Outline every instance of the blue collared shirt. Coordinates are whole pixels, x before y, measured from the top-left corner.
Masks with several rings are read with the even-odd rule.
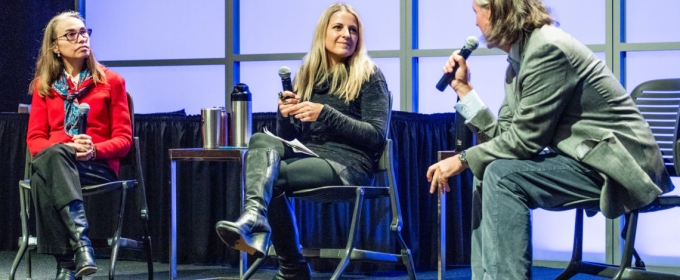
[[[473,117],[478,113],[485,108],[485,105],[476,92],[473,88],[469,93],[456,104],[454,108],[458,112],[467,120],[471,119]],[[511,47],[507,60],[510,64],[515,72],[515,73],[519,73],[521,56],[520,53],[520,43],[516,43]]]

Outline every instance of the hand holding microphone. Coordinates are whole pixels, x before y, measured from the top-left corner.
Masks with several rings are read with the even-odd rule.
[[[476,48],[478,47],[479,43],[477,37],[471,36],[466,39],[466,43],[464,47],[458,52],[454,52],[444,68],[444,72],[446,72],[441,78],[437,84],[436,87],[438,90],[443,92],[447,86],[451,84],[456,76],[457,71],[460,65],[464,65],[465,61]],[[463,73],[464,77],[466,84],[467,82],[467,73]],[[449,73],[448,68],[449,68],[453,68]],[[466,72],[467,68],[463,66]]]
[[[444,74],[437,85],[437,89],[443,92],[447,85],[451,85],[461,99],[463,97],[471,90],[469,83],[469,75],[466,63],[466,60],[472,52],[478,47],[479,43],[477,37],[471,36],[466,39],[466,45],[459,51],[455,52],[451,55],[444,68]],[[459,112],[456,112],[455,125],[455,150],[459,152],[463,151],[472,146],[472,133],[465,124],[465,120]],[[463,67],[460,74],[457,73],[461,66]]]
[[[88,115],[90,108],[89,104],[85,103],[82,103],[78,105],[79,116],[77,125],[78,129],[78,134],[86,134],[87,125],[87,121]]]
[[[288,104],[290,103],[288,99],[295,98],[288,93],[283,93],[288,92],[293,93],[293,88],[292,83],[290,78],[291,74],[291,69],[285,66],[279,67],[278,73],[281,78],[282,82],[282,86],[284,92],[279,93],[279,97],[280,101],[284,104]],[[289,115],[290,123],[294,123],[294,117]]]
[[[90,136],[86,134],[87,126],[87,120],[90,107],[87,103],[82,103],[78,106],[79,116],[76,124],[78,129],[78,134],[72,136],[72,143],[67,143],[65,144],[74,148],[76,152],[76,160],[81,161],[85,161],[93,159],[95,155],[94,145]]]

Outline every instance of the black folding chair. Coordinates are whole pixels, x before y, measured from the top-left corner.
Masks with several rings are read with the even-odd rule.
[[[132,147],[126,156],[120,159],[121,169],[131,167],[134,172],[134,178],[116,181],[103,184],[82,187],[83,196],[106,194],[116,191],[120,192],[120,201],[116,231],[113,236],[105,240],[91,239],[93,247],[111,247],[109,279],[115,279],[115,269],[118,253],[121,248],[146,252],[148,279],[153,279],[153,269],[152,246],[147,223],[149,216],[146,200],[145,186],[142,172],[138,137],[133,137]],[[31,154],[27,151],[25,173],[25,180],[19,181],[22,234],[19,240],[19,250],[11,267],[10,280],[14,279],[18,267],[26,252],[28,252],[27,261],[27,279],[31,279],[31,253],[29,249],[35,248],[38,239],[30,234],[28,222],[30,215],[31,205],[30,171]],[[139,212],[143,225],[141,239],[137,240],[121,237],[127,191],[137,188],[137,199]],[[131,96],[128,92],[128,101],[130,112],[131,122],[134,126],[134,110]]]
[[[616,279],[680,279],[680,275],[667,274],[656,272],[646,271],[644,263],[634,248],[637,225],[638,214],[663,210],[680,206],[680,197],[667,195],[658,197],[650,204],[644,207],[625,214],[625,223],[621,235],[626,240],[620,265],[612,265],[582,261],[583,225],[583,216],[584,212],[594,215],[599,209],[599,198],[581,200],[563,205],[564,209],[576,209],[576,215],[574,239],[572,258],[569,265],[556,279],[569,279],[578,273],[583,273]],[[660,148],[668,173],[672,176],[678,176],[680,169],[678,159],[680,155],[680,143],[678,133],[680,113],[680,79],[664,79],[645,82],[636,87],[631,94],[643,116],[649,124]],[[635,266],[631,265],[633,255],[636,259]]]

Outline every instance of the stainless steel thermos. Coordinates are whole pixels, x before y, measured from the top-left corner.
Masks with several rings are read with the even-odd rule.
[[[223,127],[221,121],[220,112],[221,114],[221,109],[217,107],[211,108],[205,108],[201,109],[202,134],[203,138],[203,148],[208,149],[215,149],[219,148],[220,140],[220,128]]]
[[[229,118],[229,146],[240,147],[247,147],[252,131],[252,96],[247,85],[243,83],[239,83],[234,88],[231,94],[231,112]]]

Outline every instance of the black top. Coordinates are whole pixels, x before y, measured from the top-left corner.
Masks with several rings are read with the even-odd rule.
[[[376,66],[374,72],[370,77],[369,81],[363,83],[358,98],[348,103],[335,94],[329,94],[329,82],[314,88],[310,101],[324,105],[316,121],[303,123],[296,119],[293,124],[279,112],[277,116],[277,135],[287,140],[297,139],[324,159],[326,159],[346,185],[367,185],[372,182],[374,169],[377,165],[383,149],[386,136],[389,111],[389,92],[384,76]]]

